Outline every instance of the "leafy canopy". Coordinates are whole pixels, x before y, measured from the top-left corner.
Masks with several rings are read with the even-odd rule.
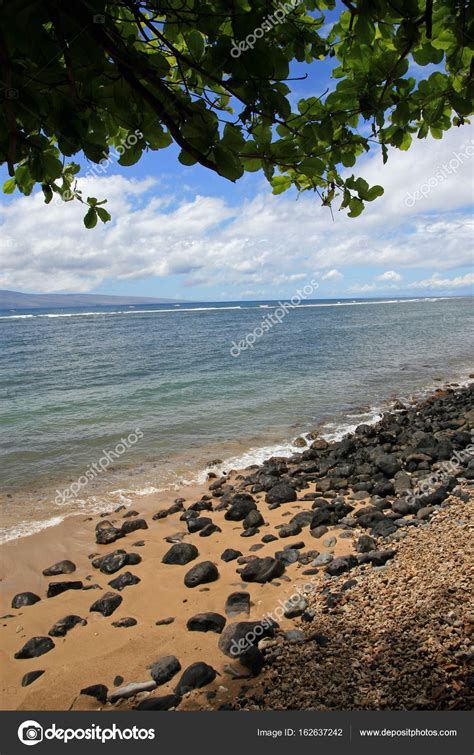
[[[66,201],[76,199],[87,205],[84,221],[88,229],[111,218],[95,197],[84,198],[77,187],[78,164],[67,159],[82,152],[91,163],[99,163],[115,150],[121,165],[134,165],[146,150],[161,150],[174,142],[180,147],[179,161],[186,166],[198,163],[234,182],[246,172],[262,170],[276,195],[294,185],[299,191],[314,190],[326,206],[338,197],[352,218],[360,214],[365,204],[383,193],[382,186],[370,186],[362,177],[342,177],[343,168],[353,167],[360,155],[377,146],[386,162],[388,145],[407,151],[414,138],[440,138],[449,127],[462,125],[473,110],[473,69],[474,5],[462,0],[351,0],[336,4],[334,0],[292,0],[277,2],[242,0],[9,0],[0,5],[0,162],[7,165],[10,177],[4,185],[4,192],[30,194],[37,183],[42,187],[46,203],[56,194]],[[298,62],[314,65],[333,57],[335,84],[333,90],[299,100],[296,110],[292,110],[290,66]],[[328,24],[324,12],[337,8],[336,20]],[[421,79],[409,73],[413,60],[419,68]],[[424,77],[423,67],[431,64],[431,74]]]

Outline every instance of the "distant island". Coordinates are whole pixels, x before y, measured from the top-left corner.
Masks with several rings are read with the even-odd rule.
[[[186,303],[182,300],[163,298],[118,296],[112,295],[82,294],[28,294],[20,292],[7,290],[0,290],[0,309],[30,309],[59,308],[91,306],[162,304]]]

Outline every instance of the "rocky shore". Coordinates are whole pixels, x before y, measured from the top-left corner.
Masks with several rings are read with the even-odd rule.
[[[218,476],[211,472],[206,487],[184,490],[176,500],[140,501],[140,510],[119,507],[113,514],[55,528],[56,537],[42,533],[2,548],[2,709],[128,709],[150,710],[229,709],[466,709],[472,705],[472,624],[474,617],[471,594],[473,496],[470,489],[474,475],[474,385],[441,389],[419,404],[394,404],[377,425],[363,425],[340,442],[328,443],[315,433],[298,440],[302,451],[289,458],[270,458],[262,465]]]

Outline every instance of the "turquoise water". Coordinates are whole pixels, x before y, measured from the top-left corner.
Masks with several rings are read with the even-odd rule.
[[[311,302],[290,311],[236,358],[230,352],[233,343],[239,343],[276,309],[277,303],[263,302],[174,306],[169,305],[42,311],[0,312],[0,426],[0,472],[2,496],[2,517],[7,528],[32,520],[41,520],[92,502],[97,506],[127,491],[162,489],[182,479],[196,479],[208,460],[217,456],[232,465],[261,458],[272,451],[289,453],[291,440],[300,433],[320,426],[329,436],[375,416],[391,397],[409,395],[449,380],[464,377],[472,370],[473,300],[467,298],[358,303]],[[67,505],[58,503],[56,493],[85,473],[107,451],[138,430],[142,433],[102,473],[91,473],[91,479]]]

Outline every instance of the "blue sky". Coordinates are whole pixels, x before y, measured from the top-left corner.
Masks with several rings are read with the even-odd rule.
[[[451,130],[443,140],[416,141],[408,152],[391,151],[385,167],[377,149],[349,171],[385,187],[385,195],[371,204],[359,218],[350,219],[335,210],[334,221],[315,195],[306,193],[297,200],[294,191],[275,197],[261,173],[249,174],[234,184],[199,166],[183,167],[178,161],[176,147],[145,155],[138,165],[122,169],[114,160],[105,175],[87,178],[84,184],[87,194],[108,199],[113,221],[106,226],[87,231],[82,224],[83,209],[75,203],[44,205],[40,194],[25,198],[17,194],[0,197],[0,288],[37,292],[82,292],[171,297],[196,301],[288,298],[312,279],[319,281],[315,297],[413,296],[464,295],[473,293],[472,255],[474,236],[473,214],[474,134],[472,126]],[[330,85],[330,64],[326,62],[296,67],[292,75],[309,72],[307,80],[293,82],[293,104],[302,96],[319,95]],[[91,166],[80,160],[84,174]]]

